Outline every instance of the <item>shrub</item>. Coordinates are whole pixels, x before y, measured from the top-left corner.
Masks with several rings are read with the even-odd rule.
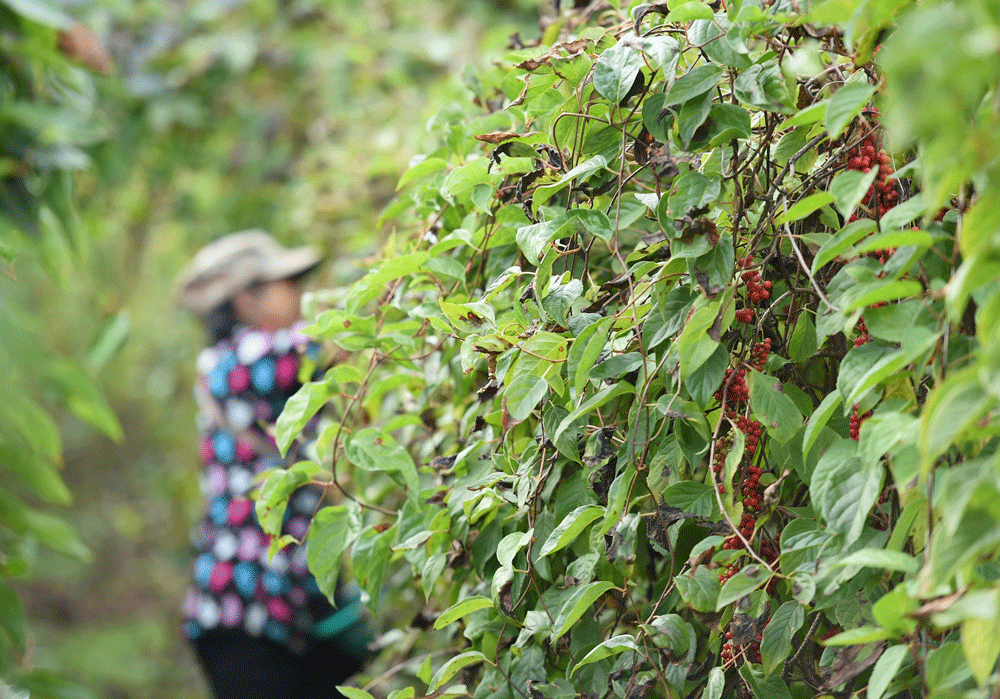
[[[278,424],[278,445],[286,446],[321,407],[328,406],[314,460],[271,475],[261,488],[257,511],[276,530],[288,492],[306,479],[327,484],[340,503],[319,511],[309,535],[309,561],[324,590],[332,590],[345,550],[374,603],[407,608],[419,591],[429,653],[414,674],[425,694],[485,697],[810,696],[825,694],[984,696],[997,687],[994,669],[1000,652],[998,462],[1000,359],[1000,265],[997,97],[1000,21],[988,3],[760,3],[731,1],[718,8],[696,1],[567,11],[546,29],[542,45],[519,49],[470,81],[473,107],[442,112],[432,126],[442,143],[404,173],[386,217],[398,227],[372,271],[319,309],[312,332],[351,355],[292,398]]]

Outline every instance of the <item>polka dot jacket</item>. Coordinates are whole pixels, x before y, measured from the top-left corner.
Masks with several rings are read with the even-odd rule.
[[[241,629],[253,637],[265,636],[288,647],[294,652],[303,652],[315,622],[329,616],[333,610],[307,569],[305,548],[290,544],[269,560],[269,541],[257,521],[251,494],[261,473],[281,464],[275,443],[261,425],[273,425],[288,398],[299,388],[298,375],[303,357],[316,354],[317,346],[294,328],[275,332],[245,329],[199,354],[195,397],[199,407],[200,459],[203,467],[201,487],[205,500],[203,519],[192,536],[194,547],[193,582],[185,601],[183,631],[190,640],[217,629]],[[295,492],[290,499],[282,532],[302,540],[320,503],[321,491],[308,485]]]

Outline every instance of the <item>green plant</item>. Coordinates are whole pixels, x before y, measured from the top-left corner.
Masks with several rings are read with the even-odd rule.
[[[309,562],[324,589],[332,590],[345,550],[371,598],[410,608],[420,592],[427,655],[411,667],[415,684],[395,696],[571,697],[852,695],[986,696],[997,690],[996,661],[1000,653],[998,468],[1000,357],[1000,205],[998,99],[1000,19],[989,3],[759,2],[731,1],[716,9],[702,2],[608,5],[580,16],[569,10],[546,29],[544,45],[516,51],[469,82],[478,110],[442,112],[432,126],[442,143],[405,173],[385,217],[398,224],[380,262],[355,285],[324,296],[312,332],[352,355],[291,399],[277,427],[283,448],[324,405],[329,412],[312,461],[270,475],[261,488],[257,510],[266,527],[279,528],[285,497],[305,479],[327,484],[341,502],[318,512],[309,535]]]
[[[74,249],[85,246],[72,211],[72,174],[90,162],[82,149],[101,139],[106,131],[93,97],[94,83],[90,73],[68,59],[83,58],[95,64],[100,55],[93,52],[85,56],[81,46],[93,36],[59,11],[32,2],[0,3],[0,229],[0,257],[3,261],[3,299],[0,303],[0,363],[6,368],[4,397],[0,409],[0,464],[5,471],[0,492],[0,692],[25,691],[36,697],[80,697],[84,693],[52,672],[32,666],[33,644],[14,582],[30,573],[40,545],[68,555],[86,559],[90,553],[69,524],[49,511],[49,505],[69,505],[72,497],[60,474],[63,454],[57,421],[65,411],[114,438],[121,439],[121,426],[94,383],[88,367],[56,354],[46,345],[29,293],[18,284],[20,275],[32,276],[39,267],[57,281],[64,281]]]

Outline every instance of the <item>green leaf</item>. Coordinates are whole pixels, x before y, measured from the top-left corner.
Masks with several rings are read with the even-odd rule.
[[[504,404],[512,420],[519,422],[524,421],[547,394],[549,389],[549,385],[544,378],[535,375],[519,374],[511,382],[504,394]]]
[[[705,64],[693,68],[678,79],[668,91],[663,106],[668,107],[686,102],[707,92],[716,86],[724,72],[723,68],[717,65]]]
[[[848,125],[861,111],[875,93],[876,87],[860,80],[846,83],[837,90],[830,99],[827,106],[825,117],[825,124],[827,131],[832,139],[839,138]]]
[[[926,658],[925,677],[928,688],[933,692],[953,687],[963,681],[972,676],[971,668],[965,661],[961,644],[957,642],[947,642],[928,653]]]
[[[366,428],[348,437],[345,446],[345,455],[349,461],[359,468],[373,472],[383,472],[389,475],[399,484],[405,487],[407,496],[415,504],[420,494],[420,484],[416,466],[410,454],[397,443],[393,437],[374,428]]]
[[[602,318],[599,322],[587,325],[573,341],[567,359],[567,369],[568,375],[571,380],[571,396],[575,399],[581,396],[590,378],[590,371],[603,351],[608,340],[607,329],[614,319],[608,318]]]
[[[721,699],[725,688],[725,674],[723,668],[716,666],[710,670],[706,686],[702,694],[701,699]]]
[[[310,525],[307,540],[307,559],[309,570],[315,577],[320,590],[329,598],[333,600],[341,566],[343,554],[352,540],[351,514],[345,505],[323,507],[314,516]]]
[[[759,667],[748,662],[741,665],[739,672],[740,676],[744,678],[750,686],[753,696],[757,699],[792,699],[792,695],[783,679],[778,675],[765,675]]]
[[[1000,652],[1000,617],[994,614],[991,618],[968,617],[961,624],[961,638],[962,646],[969,667],[980,686],[985,686],[987,682],[994,672]]]
[[[558,439],[565,430],[574,425],[579,418],[592,412],[614,398],[625,393],[635,393],[635,388],[622,380],[602,389],[586,400],[568,414],[559,425],[552,439]]]
[[[867,689],[867,699],[881,699],[898,672],[909,652],[909,645],[899,644],[888,647],[878,659],[874,665]]]
[[[878,223],[868,219],[860,219],[847,225],[823,245],[817,253],[813,261],[811,272],[813,276],[825,265],[840,255],[862,238],[877,229]]]
[[[866,548],[853,552],[836,562],[835,566],[854,566],[859,565],[889,571],[903,572],[909,574],[915,574],[920,566],[920,562],[912,556],[901,551],[896,551],[881,549]]]
[[[748,564],[738,571],[723,584],[716,602],[716,611],[720,610],[768,583],[773,576],[773,572],[757,564]]]
[[[597,505],[584,505],[577,508],[565,517],[551,533],[539,552],[539,556],[546,556],[565,547],[574,541],[587,526],[604,515],[605,511],[604,507]]]
[[[781,381],[752,369],[748,377],[751,405],[756,416],[770,436],[782,444],[788,443],[802,425],[802,416],[795,404],[783,391]]]
[[[362,306],[371,301],[384,292],[389,282],[396,280],[414,273],[429,259],[429,254],[424,251],[411,251],[406,254],[390,258],[382,262],[377,268],[355,283],[349,291],[346,303],[346,312],[351,313],[357,313]]]
[[[804,610],[802,605],[794,601],[786,601],[774,613],[763,631],[760,648],[765,674],[770,675],[791,655],[792,647],[792,638],[804,622]]]
[[[868,173],[856,170],[844,170],[837,174],[831,182],[828,191],[833,197],[836,207],[845,220],[849,218],[864,198],[878,173],[878,166],[870,169]]]
[[[829,447],[820,459],[812,473],[809,486],[813,504],[831,529],[842,534],[846,544],[852,543],[860,537],[869,512],[876,502],[881,491],[883,468],[880,463],[864,464],[856,455],[856,445],[852,440],[842,439]]]
[[[714,491],[710,485],[692,480],[684,480],[670,485],[662,493],[663,502],[697,516],[711,517],[717,513],[717,503]]]
[[[4,578],[0,576],[0,629],[13,644],[15,649],[19,652],[24,652],[26,639],[22,604],[16,592],[9,586]]]
[[[276,422],[275,431],[276,442],[282,456],[287,455],[290,446],[302,432],[306,424],[326,403],[333,393],[333,387],[326,381],[305,383],[287,400],[283,409]]]
[[[344,685],[335,687],[344,695],[346,699],[374,699],[373,695],[366,691],[359,688]]]
[[[616,655],[629,650],[641,653],[642,651],[635,641],[632,635],[624,634],[612,637],[599,644],[595,647],[581,660],[571,669],[570,676],[575,675],[579,668],[611,656]]]
[[[816,335],[816,329],[811,314],[803,313],[797,318],[789,343],[789,358],[795,362],[803,362],[811,358],[819,347]]]
[[[428,689],[432,691],[438,689],[455,676],[462,669],[472,664],[483,662],[490,663],[484,654],[475,650],[467,651],[449,659],[433,676],[429,684]]]
[[[775,219],[775,225],[781,225],[787,222],[797,221],[803,219],[822,207],[834,201],[834,195],[827,191],[823,191],[808,196],[798,201],[791,207]]]
[[[852,406],[870,389],[889,376],[897,372],[909,361],[904,351],[880,342],[871,342],[852,348],[841,362],[837,383],[838,390],[843,398],[845,405]]]
[[[300,462],[288,469],[275,468],[266,472],[266,476],[255,497],[254,502],[257,519],[264,531],[274,536],[279,536],[282,527],[289,498],[294,491],[311,480],[313,475],[322,469],[319,465],[311,462]]]
[[[701,366],[690,374],[684,377],[684,382],[693,400],[704,408],[712,398],[714,393],[720,386],[726,370],[729,364],[729,354],[724,344],[718,344],[715,350]]]
[[[594,66],[593,84],[595,89],[606,99],[615,104],[619,104],[627,96],[633,85],[640,70],[644,64],[641,53],[631,46],[628,38],[623,38],[614,46],[604,51],[598,59]]]
[[[493,603],[491,599],[480,596],[471,596],[461,600],[444,612],[435,620],[434,629],[438,630],[457,620],[477,610],[492,607]]]
[[[870,625],[865,625],[856,627],[837,634],[821,642],[825,646],[844,646],[865,644],[893,638],[897,635],[890,630]]]
[[[613,584],[607,581],[598,581],[585,585],[578,585],[573,592],[562,606],[555,622],[555,628],[551,636],[552,641],[559,639],[576,623],[598,598],[608,591],[614,588]]]
[[[58,30],[68,30],[75,22],[70,16],[43,0],[3,0],[3,3],[17,14],[35,23]]]
[[[699,566],[689,575],[678,575],[673,579],[682,598],[693,610],[701,612],[715,612],[721,586],[718,578],[718,574],[704,566]]]
[[[826,395],[820,405],[813,412],[806,425],[803,437],[803,457],[807,458],[811,449],[835,410],[841,403],[843,399],[839,392],[831,392]]]
[[[669,202],[669,215],[674,218],[681,218],[690,211],[708,206],[718,198],[721,187],[721,181],[715,177],[709,177],[697,171],[689,171],[675,180]]]

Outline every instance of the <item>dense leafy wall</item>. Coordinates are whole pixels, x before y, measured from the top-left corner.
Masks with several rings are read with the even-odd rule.
[[[412,165],[386,215],[398,228],[381,261],[355,285],[327,295],[312,330],[350,355],[293,398],[278,424],[278,444],[287,445],[312,415],[326,405],[315,460],[272,475],[261,489],[258,514],[278,530],[286,494],[307,479],[327,484],[340,503],[320,511],[309,535],[310,566],[329,591],[346,550],[376,609],[398,607],[421,595],[412,684],[398,695],[502,697],[791,696],[986,696],[995,691],[1000,638],[999,544],[1000,336],[999,18],[991,2],[729,2],[715,7],[699,2],[617,3],[563,9],[537,46],[519,49],[473,80],[474,102],[464,113],[443,112],[433,126],[441,145]]]
[[[122,436],[120,424],[93,381],[93,371],[102,360],[96,354],[91,366],[56,354],[46,345],[30,292],[19,281],[41,267],[56,283],[69,272],[78,230],[73,220],[73,173],[90,163],[83,149],[105,139],[109,130],[97,103],[92,70],[107,71],[107,56],[91,33],[55,9],[28,2],[0,2],[0,253],[4,275],[0,292],[0,363],[4,368],[4,397],[0,404],[0,607],[0,694],[26,690],[36,697],[79,696],[76,689],[52,673],[33,667],[34,646],[14,582],[32,572],[40,545],[85,560],[90,553],[70,524],[50,512],[52,505],[69,505],[72,497],[62,478],[63,448],[57,419],[67,411],[117,440]]]

